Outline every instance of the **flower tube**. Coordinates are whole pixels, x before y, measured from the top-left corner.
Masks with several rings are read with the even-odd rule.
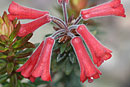
[[[88,54],[86,48],[85,50],[85,46],[84,46],[81,38],[79,37],[74,37],[71,41],[71,43],[76,54],[80,65],[80,73],[81,71],[80,77],[80,81],[84,82],[85,81],[88,79],[88,82],[93,82],[93,79],[96,79],[101,77],[98,75],[101,75],[101,72],[95,67],[90,58]]]
[[[43,16],[39,18],[38,18],[35,20],[31,22],[25,24],[21,24],[21,26],[20,30],[18,34],[18,36],[22,37],[27,35],[27,34],[31,33],[41,26],[45,24],[50,22],[51,20],[51,19],[49,15],[44,15],[46,16]]]
[[[120,0],[112,0],[111,2],[105,3],[91,8],[82,10],[81,13],[82,17],[84,20],[95,17],[108,16],[112,15],[117,16],[119,16],[126,17],[123,5],[122,5]]]
[[[38,60],[42,49],[44,44],[44,41],[42,41],[42,42],[35,52],[34,52],[27,62],[21,67],[17,70],[17,72],[21,72],[22,75],[26,78],[28,78],[32,80],[33,82],[34,78],[35,77],[31,76],[31,74]]]
[[[46,81],[50,81],[51,79],[50,71],[51,57],[53,46],[55,42],[55,40],[53,38],[49,37],[48,37],[45,42],[45,44],[43,48],[42,49],[41,53],[40,54],[40,58],[38,63],[35,69],[32,73],[32,76],[35,77],[40,77],[41,75],[42,80]]]
[[[93,35],[89,32],[85,25],[80,25],[77,29],[76,31],[79,33],[84,40],[91,52],[93,59],[94,63],[98,66],[99,66],[105,61],[103,60],[107,60],[110,59],[112,55],[111,56],[112,51],[103,46]]]
[[[34,19],[38,18],[47,14],[49,14],[49,12],[45,11],[41,11],[30,8],[25,7],[20,5],[17,3],[13,1],[12,2],[9,7],[8,10],[10,14],[8,16],[10,20],[12,20],[16,18],[19,19]]]

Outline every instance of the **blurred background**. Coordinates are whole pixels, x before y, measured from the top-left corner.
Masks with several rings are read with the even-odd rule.
[[[92,19],[101,25],[98,26],[98,30],[104,33],[97,35],[97,36],[102,43],[113,51],[113,57],[109,60],[104,63],[100,68],[103,74],[100,79],[96,80],[92,83],[87,83],[87,81],[83,84],[84,86],[82,87],[130,87],[130,81],[129,83],[130,77],[130,9],[130,0],[122,0],[122,4],[123,4],[126,11],[126,18],[118,17],[112,17],[114,16],[109,17],[95,18],[96,19]],[[57,4],[57,0],[13,0],[20,4],[25,6],[34,8],[42,10],[46,10],[50,12],[50,14],[59,17],[61,17],[61,14],[54,8],[60,6]],[[46,34],[51,33],[54,31],[51,24],[48,24],[43,26],[34,32],[33,39],[32,37],[31,42],[36,43],[37,43],[41,42]],[[2,16],[3,11],[7,11],[8,7],[12,0],[0,0],[0,13]],[[108,1],[110,0],[90,0],[92,1],[96,1],[97,3],[98,4],[103,3]],[[23,21],[23,23],[28,22],[30,21]],[[42,87],[44,87],[43,85]]]

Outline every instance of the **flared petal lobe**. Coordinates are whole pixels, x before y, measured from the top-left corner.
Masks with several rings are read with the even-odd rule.
[[[110,59],[112,55],[111,56],[112,51],[103,46],[93,35],[89,32],[85,25],[80,25],[77,29],[78,34],[82,37],[90,50],[93,58],[94,63],[98,66],[99,66],[105,61],[103,60],[107,60]]]
[[[53,46],[55,42],[53,38],[49,37],[48,37],[45,42],[44,48],[43,46],[40,56],[40,59],[38,64],[37,65],[35,70],[33,71],[32,76],[35,77],[40,77],[41,75],[42,80],[46,81],[50,81],[51,79],[50,71],[51,57]]]
[[[34,78],[31,74],[35,67],[39,59],[40,54],[44,44],[44,41],[42,41],[42,42],[35,52],[34,52],[27,62],[21,67],[17,70],[17,72],[21,72],[21,73],[25,78],[29,78],[33,83],[35,80],[35,76]]]
[[[74,37],[71,41],[71,43],[76,54],[80,65],[80,70],[81,74],[80,75],[80,81],[84,82],[84,81],[88,79],[88,82],[92,82],[94,78],[95,79],[100,78],[100,76],[99,76],[101,73],[94,65],[91,60],[87,52],[87,50],[86,50],[81,38],[79,37]]]
[[[10,14],[8,16],[10,20],[12,20],[16,18],[19,19],[34,19],[38,18],[47,14],[49,14],[49,12],[45,11],[40,11],[35,9],[29,8],[22,6],[17,3],[13,1],[12,2],[9,7],[8,10]]]
[[[117,16],[119,16],[126,17],[125,12],[123,5],[122,5],[120,0],[112,0],[111,2],[105,3],[91,8],[82,10],[81,13],[83,19],[85,20],[91,18],[97,17],[108,16],[112,15]]]
[[[58,3],[61,4],[62,4],[62,1],[63,1],[68,4],[69,2],[69,0],[62,0],[58,0]]]
[[[18,34],[18,36],[23,37],[30,33],[34,32],[36,29],[45,24],[50,22],[51,20],[50,16],[48,15],[44,15],[46,16],[43,16],[39,18],[38,18],[35,20],[31,22],[25,24],[21,24],[21,26],[20,30]]]

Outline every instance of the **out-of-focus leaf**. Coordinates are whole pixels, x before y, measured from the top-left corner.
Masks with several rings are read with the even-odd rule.
[[[8,75],[6,74],[2,75],[0,75],[0,83],[2,83],[8,79]]]
[[[8,63],[7,66],[7,73],[10,74],[11,74],[14,68],[14,64],[12,63]]]
[[[76,57],[73,51],[72,51],[68,53],[68,57],[71,63],[75,63],[77,61],[75,59]]]
[[[1,71],[5,68],[7,63],[6,62],[5,60],[0,59],[0,71]]]
[[[60,48],[60,44],[58,42],[57,40],[54,46],[53,50],[56,50]]]
[[[6,73],[7,72],[6,68],[2,68],[4,69],[0,70],[0,75],[2,75]]]
[[[24,87],[36,87],[36,86],[30,83],[23,83]]]
[[[0,52],[4,52],[8,50],[8,48],[1,46],[0,47]]]
[[[5,86],[1,86],[4,87],[10,87],[10,85],[8,84],[3,85]]]
[[[68,61],[67,61],[65,65],[65,74],[68,75],[72,72],[73,68],[72,64]]]
[[[0,58],[7,58],[7,55],[5,55],[2,53],[0,53]]]
[[[16,49],[18,50],[22,50],[26,48],[35,48],[36,46],[30,42],[27,42],[26,44]]]
[[[61,53],[63,54],[58,54],[57,58],[57,62],[59,62],[64,59],[67,55],[66,53]]]
[[[33,34],[31,33],[21,39],[17,41],[13,44],[13,48],[18,48],[26,44],[30,38],[31,38]]]
[[[64,77],[59,81],[62,81],[64,83],[64,87],[82,87],[81,83],[80,82],[80,77],[78,76],[73,72],[69,75],[64,75]]]
[[[65,50],[67,46],[67,43],[63,43],[65,44],[61,44],[60,47],[60,53],[62,54]]]
[[[13,74],[10,79],[10,83],[11,87],[17,87],[18,81],[17,82],[18,78],[17,80],[17,75],[15,74]]]
[[[13,32],[11,33],[10,38],[9,36],[11,43],[17,35],[19,31],[21,26],[20,23],[21,22],[19,22],[16,27],[15,27]]]
[[[28,59],[29,58],[18,58],[16,61],[16,63],[20,64],[24,64]]]

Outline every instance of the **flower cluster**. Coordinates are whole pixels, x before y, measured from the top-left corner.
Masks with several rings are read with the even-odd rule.
[[[99,66],[105,61],[111,58],[112,54],[111,56],[112,51],[107,48],[100,43],[89,31],[85,25],[79,23],[81,19],[87,20],[91,18],[98,17],[114,15],[115,16],[120,16],[125,17],[125,12],[120,0],[113,0],[107,3],[102,4],[88,9],[81,10],[81,13],[74,23],[68,24],[68,16],[66,6],[68,4],[69,0],[58,0],[58,3],[62,6],[64,17],[64,21],[56,17],[49,15],[49,12],[37,10],[21,6],[13,1],[10,5],[8,10],[9,10],[8,18],[11,20],[16,19],[14,18],[21,19],[35,19],[31,22],[26,24],[22,24],[18,36],[23,37],[30,33],[34,32],[36,29],[45,24],[48,23],[52,22],[56,24],[60,29],[50,36],[46,38],[47,39],[40,44],[40,45],[25,64],[16,71],[21,73],[25,78],[29,78],[32,82],[34,82],[36,77],[40,77],[45,81],[51,81],[50,65],[51,63],[51,56],[54,44],[55,44],[55,40],[59,39],[62,37],[67,36],[71,38],[70,42],[74,50],[78,60],[80,67],[80,81],[83,82],[87,80],[89,81],[87,82],[93,82],[93,78],[94,79],[100,78],[101,72],[97,69],[95,65]],[[88,47],[91,53],[94,62],[93,63],[83,43],[83,40]],[[76,30],[76,34],[72,32],[72,30]]]

